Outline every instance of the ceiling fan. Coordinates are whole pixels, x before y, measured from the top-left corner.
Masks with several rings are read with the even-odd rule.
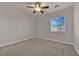
[[[39,12],[44,13],[43,9],[48,9],[50,7],[48,6],[42,6],[41,2],[36,2],[34,3],[34,7],[32,6],[25,6],[28,8],[34,8],[34,9],[33,13]]]

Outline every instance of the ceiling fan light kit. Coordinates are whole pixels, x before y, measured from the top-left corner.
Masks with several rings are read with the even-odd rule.
[[[48,6],[42,6],[41,2],[35,2],[34,7],[30,6],[27,6],[27,8],[34,8],[34,9],[33,13],[40,12],[41,13],[45,13],[43,11],[44,9],[48,9],[50,7]]]
[[[41,10],[41,8],[35,8],[36,11],[40,12]]]

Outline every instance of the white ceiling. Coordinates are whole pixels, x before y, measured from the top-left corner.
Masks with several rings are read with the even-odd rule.
[[[33,7],[34,2],[16,2],[12,3],[14,2],[9,2],[9,3],[0,3],[0,6],[2,4],[6,5],[7,4],[8,8],[9,7],[15,8],[22,12],[26,14],[35,15],[40,15],[42,14],[38,12],[34,14],[32,13],[33,11],[34,10],[26,7],[28,5],[32,5]],[[44,14],[46,14],[57,11],[67,8],[68,8],[74,5],[74,3],[72,2],[43,2],[42,5],[49,5],[49,9],[45,10],[44,9]],[[60,5],[59,6],[58,8],[53,7],[56,5]]]

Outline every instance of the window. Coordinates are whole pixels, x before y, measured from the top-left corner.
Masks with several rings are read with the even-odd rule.
[[[51,21],[50,22],[50,31],[57,32],[65,32],[65,23],[64,16],[56,16],[58,17],[53,17]]]

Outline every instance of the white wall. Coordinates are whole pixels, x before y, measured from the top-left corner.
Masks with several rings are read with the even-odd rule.
[[[71,44],[73,43],[73,39],[72,36],[73,38],[72,33],[73,35],[72,31],[73,33],[72,23],[73,11],[71,6],[70,8],[62,10],[55,12],[52,13],[44,16],[40,16],[42,17],[38,18],[37,25],[37,34],[39,38],[41,38],[55,41],[64,43]],[[49,23],[52,17],[54,17],[55,16],[65,16],[66,24],[66,32],[62,33],[60,32],[54,33],[56,32],[50,32],[49,27]]]
[[[36,37],[46,39],[55,41],[62,42],[70,44],[72,44],[72,33],[73,35],[72,30],[73,32],[72,27],[72,15],[73,17],[72,12],[73,14],[72,9],[73,8],[70,8],[63,10],[52,13],[44,16],[41,16],[39,19],[39,16],[37,17],[32,16],[27,14],[28,13],[24,13],[18,10],[18,8],[16,9],[13,7],[9,5],[4,4],[0,4],[0,46],[6,45],[8,43],[14,42],[22,40],[31,38]],[[66,23],[67,23],[66,25],[67,29],[66,27],[66,32],[64,33],[58,33],[50,32],[49,29],[49,23],[52,17],[55,16],[61,16],[59,15],[64,15],[66,18]]]
[[[78,53],[79,55],[79,3],[76,3],[74,7],[74,16],[73,14],[74,18],[74,22],[73,20],[74,24],[74,29],[73,27],[74,31],[74,46]]]
[[[6,4],[0,4],[0,46],[3,45],[5,45],[9,43],[18,41],[26,39],[31,38],[35,36],[35,22],[34,17],[27,15],[29,14],[24,14],[16,9],[13,8],[13,7],[5,5]]]

